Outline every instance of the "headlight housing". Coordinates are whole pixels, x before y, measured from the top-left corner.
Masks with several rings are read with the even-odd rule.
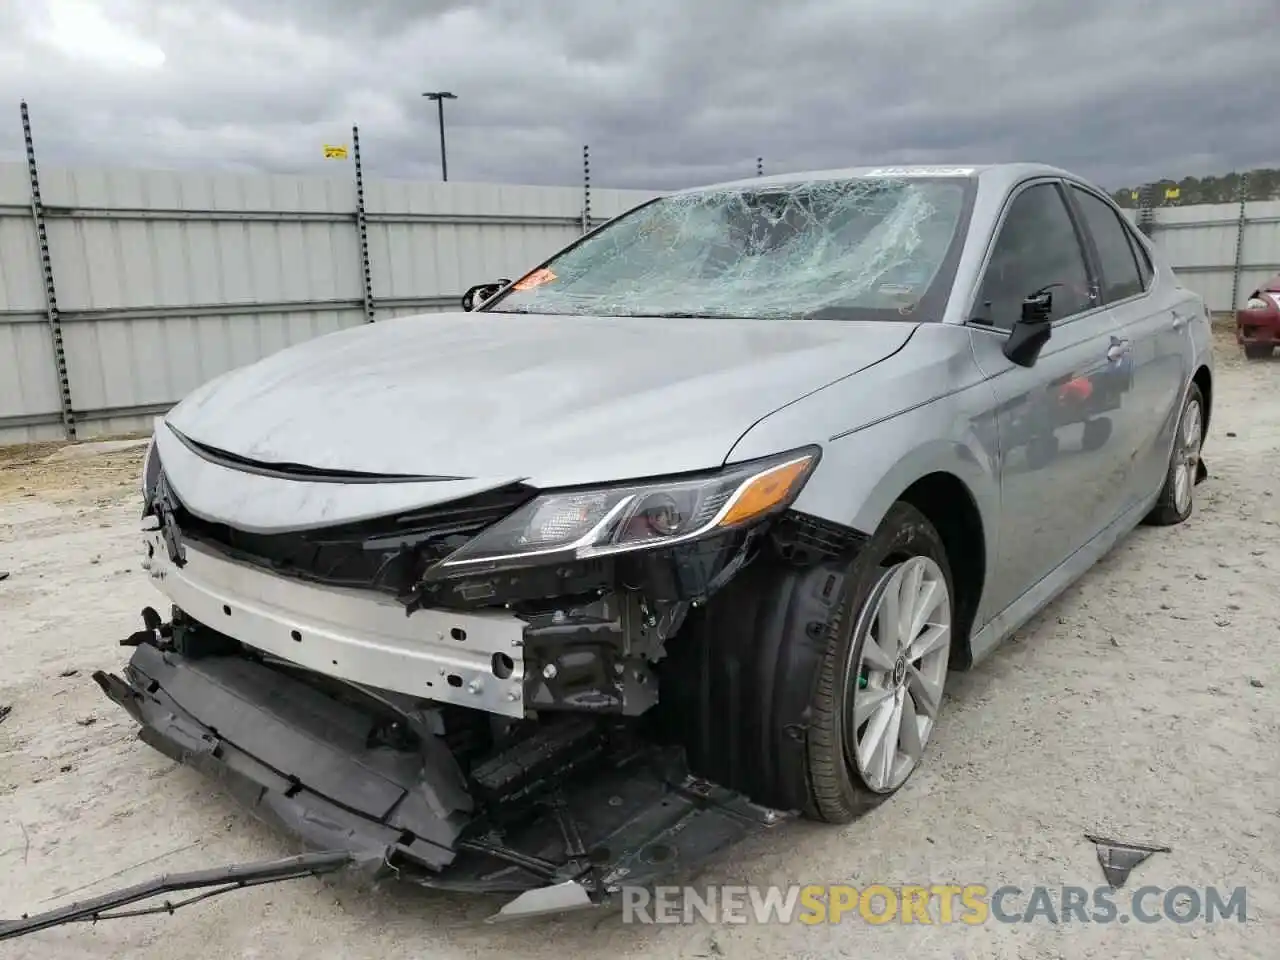
[[[820,450],[807,448],[784,455],[734,466],[713,474],[695,478],[651,481],[596,488],[543,493],[487,529],[427,570],[426,579],[439,579],[501,569],[599,557],[674,545],[721,532],[748,527],[784,510],[794,501],[819,460]]]
[[[1246,310],[1267,310],[1272,307],[1267,301],[1259,297],[1252,297],[1247,301]]]

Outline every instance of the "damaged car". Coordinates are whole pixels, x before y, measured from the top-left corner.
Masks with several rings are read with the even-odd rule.
[[[1244,308],[1236,312],[1236,340],[1243,348],[1246,359],[1259,360],[1270,358],[1276,345],[1280,343],[1280,274],[1276,274],[1250,294]]]
[[[377,321],[290,347],[203,385],[157,421],[142,476],[144,565],[168,612],[147,608],[124,670],[94,676],[104,693],[133,716],[146,743],[219,781],[252,811],[316,850],[347,850],[430,887],[512,893],[520,910],[600,902],[621,887],[696,868],[724,846],[797,815],[841,825],[894,795],[925,759],[951,673],[981,661],[1140,522],[1175,525],[1191,515],[1213,392],[1208,312],[1101,190],[1065,171],[1037,164],[877,168],[763,177],[663,195],[590,232],[516,280],[474,286],[462,311]]]

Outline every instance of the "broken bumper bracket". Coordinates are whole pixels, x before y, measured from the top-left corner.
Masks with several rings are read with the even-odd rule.
[[[633,745],[517,804],[477,805],[463,784],[462,801],[443,767],[436,768],[426,759],[368,746],[353,731],[367,728],[369,718],[270,666],[237,657],[190,658],[145,642],[136,648],[122,677],[100,672],[93,676],[107,697],[125,709],[141,726],[140,738],[165,755],[193,767],[223,785],[248,811],[314,850],[345,851],[365,863],[378,863],[375,875],[392,875],[436,889],[518,895],[495,919],[543,914],[605,903],[624,886],[646,886],[694,873],[725,847],[786,821],[786,814],[755,805],[742,795],[688,775],[681,752],[647,744]]]

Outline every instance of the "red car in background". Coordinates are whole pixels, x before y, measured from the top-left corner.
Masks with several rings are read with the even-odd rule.
[[[1250,359],[1264,359],[1271,356],[1275,346],[1280,343],[1280,274],[1277,274],[1252,293],[1245,307],[1237,312],[1237,342],[1243,346],[1246,357]]]

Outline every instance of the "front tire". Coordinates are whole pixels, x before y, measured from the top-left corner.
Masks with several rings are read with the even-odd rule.
[[[898,791],[918,766],[940,710],[952,641],[954,597],[950,568],[942,540],[926,517],[910,504],[896,503],[876,533],[852,563],[845,601],[833,626],[814,695],[807,750],[811,790],[807,816],[834,824],[849,822]]]
[[[658,667],[662,692],[653,719],[659,737],[684,748],[692,772],[774,808],[798,811],[815,820],[844,824],[877,805],[901,787],[914,769],[934,727],[919,720],[936,716],[948,665],[956,603],[950,567],[941,539],[929,520],[911,504],[895,503],[871,538],[849,542],[848,551],[812,562],[789,559],[767,547],[705,605],[694,609]],[[877,657],[867,637],[889,649],[888,638],[875,630],[889,599],[915,584],[917,595],[931,583],[932,610],[925,609],[917,637],[931,627],[927,651],[906,643],[907,657]],[[876,722],[898,721],[898,738],[881,737],[896,748],[885,773],[885,754],[866,741],[860,758],[857,746],[877,707],[887,707]],[[886,673],[895,687],[881,703],[867,702],[887,689]],[[911,707],[896,693],[899,686],[912,688]],[[911,737],[908,712],[915,716],[918,745]],[[865,666],[866,683],[856,695]]]
[[[1184,402],[1175,437],[1164,484],[1155,507],[1145,519],[1148,524],[1162,526],[1174,525],[1183,522],[1191,515],[1194,505],[1194,489],[1200,473],[1200,454],[1203,441],[1204,409],[1203,395],[1197,385],[1193,383]]]
[[[1244,353],[1247,359],[1254,360],[1267,359],[1271,357],[1274,349],[1274,344],[1244,344]]]

